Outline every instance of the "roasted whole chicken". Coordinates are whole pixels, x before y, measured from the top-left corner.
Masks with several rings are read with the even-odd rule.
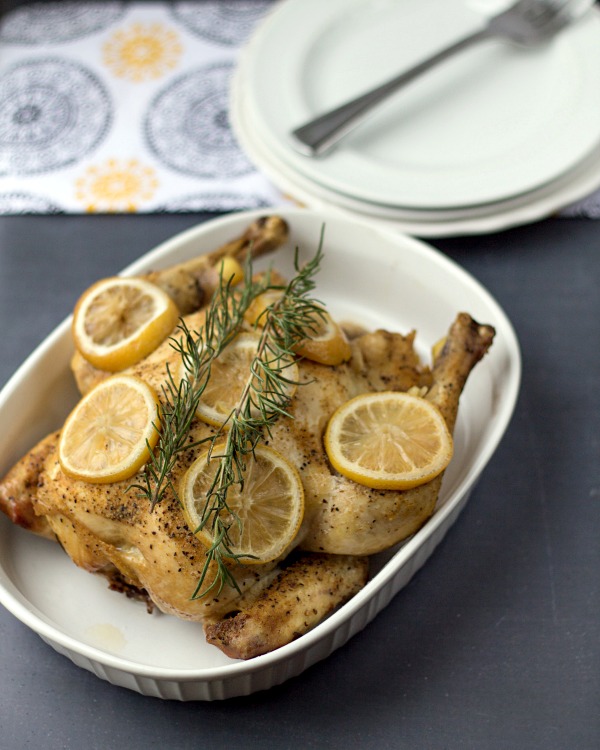
[[[305,494],[305,517],[293,551],[285,559],[260,565],[231,564],[240,592],[226,586],[218,595],[190,598],[204,567],[206,548],[186,525],[178,499],[170,491],[152,510],[131,486],[135,478],[110,484],[91,484],[65,475],[56,457],[60,432],[51,433],[18,462],[0,482],[0,508],[15,523],[35,533],[57,541],[79,567],[106,577],[111,587],[170,614],[203,623],[207,640],[233,658],[247,659],[274,650],[306,632],[361,589],[367,580],[369,556],[395,545],[418,530],[434,513],[443,475],[420,486],[402,491],[369,489],[337,473],[329,463],[323,445],[323,432],[334,410],[349,399],[365,392],[418,389],[440,410],[451,432],[457,416],[460,395],[470,372],[491,346],[494,332],[490,326],[477,324],[467,313],[459,313],[446,333],[445,344],[431,367],[422,364],[414,349],[414,331],[405,335],[384,331],[349,333],[351,358],[336,366],[321,365],[304,358],[298,361],[300,382],[289,409],[293,418],[278,419],[267,441],[299,469]],[[278,217],[266,217],[253,224],[242,237],[195,261],[146,276],[172,297],[191,330],[201,326],[205,307],[218,281],[217,264],[224,256],[242,258],[250,251],[255,255],[278,248],[287,238],[287,225]],[[175,367],[176,352],[167,340],[151,354],[128,370],[160,391],[168,362]],[[73,373],[82,395],[111,374],[90,366],[78,353],[72,360]],[[173,472],[176,481],[202,450],[193,447],[181,454]],[[189,435],[190,445],[215,429],[196,419]]]

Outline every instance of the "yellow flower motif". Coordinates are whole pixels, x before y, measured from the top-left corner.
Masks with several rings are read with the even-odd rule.
[[[136,159],[121,160],[110,158],[103,164],[88,167],[83,177],[76,180],[75,191],[77,200],[84,204],[88,213],[105,212],[109,213],[124,212],[136,212],[140,204],[151,199],[159,183],[154,168],[142,164]]]
[[[182,49],[177,33],[159,23],[146,24],[134,23],[129,28],[116,31],[103,47],[104,61],[116,76],[136,82],[159,78],[177,65]]]

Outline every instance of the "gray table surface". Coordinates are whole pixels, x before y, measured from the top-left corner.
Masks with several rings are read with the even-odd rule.
[[[600,221],[556,219],[487,236],[429,241],[465,267],[489,289],[511,317],[522,345],[524,364],[522,391],[511,426],[459,519],[428,563],[364,631],[326,660],[279,687],[249,697],[210,703],[165,702],[112,686],[70,663],[0,606],[0,749],[13,750],[28,748],[227,748],[378,748],[594,750],[600,746],[600,459]],[[4,384],[23,359],[69,312],[80,291],[97,278],[113,273],[164,239],[198,222],[203,216],[0,217],[0,385]]]

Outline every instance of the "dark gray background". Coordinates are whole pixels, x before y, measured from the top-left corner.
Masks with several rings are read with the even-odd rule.
[[[103,682],[53,651],[5,610],[0,608],[0,746],[3,750],[141,748],[341,748],[495,749],[594,750],[600,746],[599,508],[600,318],[600,223],[582,219],[555,219],[487,236],[429,241],[476,276],[500,302],[515,325],[524,353],[523,387],[513,422],[460,518],[428,563],[367,628],[333,656],[280,687],[249,697],[224,702],[183,704],[147,698]],[[81,290],[96,279],[117,271],[164,239],[204,218],[196,215],[85,217],[0,217],[0,384],[4,384],[23,359],[70,311]]]

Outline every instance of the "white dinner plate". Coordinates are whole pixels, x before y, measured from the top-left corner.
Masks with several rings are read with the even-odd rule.
[[[484,205],[451,209],[415,209],[377,204],[359,200],[332,190],[309,179],[285,162],[273,149],[271,141],[262,141],[247,103],[249,88],[245,80],[243,65],[236,72],[232,80],[230,110],[232,126],[239,142],[249,159],[287,196],[299,204],[314,210],[326,210],[342,217],[368,219],[381,228],[422,237],[436,237],[488,233],[532,222],[553,215],[567,206],[586,197],[600,187],[600,144],[591,152],[586,159],[555,179],[536,189],[516,197]]]
[[[483,18],[507,4],[504,0],[345,0],[286,0],[259,26],[242,59],[248,90],[247,102],[261,137],[283,161],[311,181],[351,198],[376,204],[423,209],[450,209],[491,203],[526,193],[554,179],[585,159],[600,142],[600,13],[596,10],[549,42],[534,49],[523,49],[498,41],[488,41],[458,55],[395,95],[327,156],[312,159],[294,152],[288,135],[294,127],[412,65],[432,51],[480,26]]]
[[[421,530],[400,546],[374,558],[369,582],[355,597],[310,632],[278,650],[246,662],[233,660],[205,642],[201,626],[158,613],[147,615],[145,606],[108,589],[105,581],[78,569],[57,545],[14,526],[0,513],[0,603],[59,652],[103,679],[146,695],[183,700],[211,700],[249,694],[283,682],[332,652],[365,626],[429,557],[466,502],[470,492],[504,434],[514,408],[520,383],[521,362],[517,338],[504,312],[480,284],[446,257],[413,238],[379,230],[366,222],[341,220],[326,213],[295,209],[278,211],[290,223],[290,241],[272,257],[275,267],[290,275],[294,248],[300,248],[301,258],[313,256],[324,223],[325,227],[325,257],[316,292],[339,318],[405,332],[416,327],[418,348],[424,358],[461,309],[468,311],[477,319],[495,326],[497,333],[492,349],[472,374],[462,397],[455,439],[455,456],[445,475],[438,509]],[[72,351],[68,319],[63,322],[17,371],[0,394],[0,476],[44,435],[59,427],[78,397],[68,365]],[[130,275],[176,263],[216,247],[237,236],[263,212],[253,211],[233,215],[200,225],[175,237],[127,268],[124,273]],[[270,261],[263,258],[257,268]]]

